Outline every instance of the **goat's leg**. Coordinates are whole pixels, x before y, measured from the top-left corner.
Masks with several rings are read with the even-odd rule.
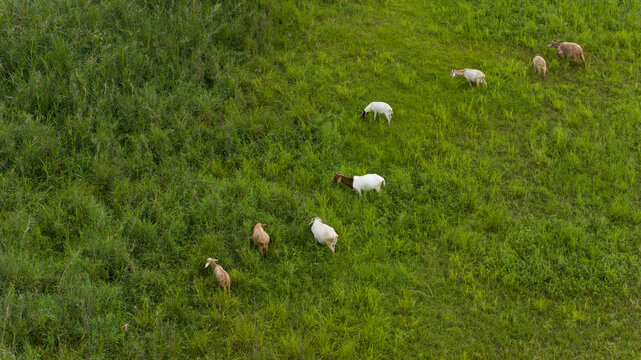
[[[572,63],[573,67],[574,67],[578,66],[579,62],[579,60],[577,56],[575,55],[573,56],[572,57]]]
[[[473,87],[469,79],[466,79],[471,88]]]
[[[387,119],[388,121],[388,125],[391,125],[391,116],[390,114],[386,114]]]
[[[374,115],[374,120],[376,120],[377,113],[375,110]]]

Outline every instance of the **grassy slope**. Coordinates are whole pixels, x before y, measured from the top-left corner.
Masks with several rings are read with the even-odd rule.
[[[585,3],[580,9],[571,2],[432,1],[316,4],[262,1],[256,4],[180,2],[167,5],[115,0],[98,4],[68,1],[5,3],[2,8],[0,138],[0,260],[2,355],[10,358],[101,357],[354,358],[359,357],[602,358],[629,357],[639,350],[640,210],[637,184],[641,115],[638,84],[640,35],[639,1]],[[336,170],[348,174],[377,172],[389,183],[380,197],[369,193],[361,199],[330,180]],[[553,50],[544,47],[551,38],[583,43],[589,68],[577,69],[555,59]],[[340,233],[336,256],[314,244],[306,222],[313,215],[321,216]],[[248,240],[254,221],[262,219],[274,241],[264,264]],[[207,256],[218,257],[232,277],[233,296],[222,295],[204,263]],[[448,79],[450,68],[477,67],[486,73],[490,89],[470,90],[461,78]],[[392,127],[356,115],[373,100],[387,101],[395,110]],[[542,84],[526,65],[536,53],[548,59],[548,80]]]

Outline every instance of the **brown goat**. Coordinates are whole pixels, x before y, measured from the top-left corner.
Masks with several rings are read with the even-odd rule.
[[[585,68],[585,60],[581,46],[575,43],[567,42],[562,42],[560,43],[552,40],[548,47],[557,48],[557,55],[560,59],[563,57],[571,58],[577,65],[580,59],[583,63]]]
[[[216,263],[217,259],[208,258],[206,263],[205,268],[212,265],[215,277],[220,285],[227,293],[231,293],[230,280],[230,276],[221,266]]]
[[[266,257],[270,239],[269,235],[264,231],[263,227],[265,224],[258,222],[255,226],[253,230],[253,237],[252,235],[253,242],[258,248],[260,254],[263,259]]]

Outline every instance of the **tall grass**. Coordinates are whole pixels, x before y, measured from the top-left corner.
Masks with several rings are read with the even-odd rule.
[[[3,1],[0,11],[0,203],[0,357],[13,358],[431,358],[628,358],[637,355],[641,271],[639,252],[640,195],[637,184],[641,115],[636,74],[641,71],[639,1],[431,1],[320,2],[304,1],[53,1]],[[335,172],[350,174],[378,173],[387,179],[383,193],[358,195],[330,181]],[[336,257],[314,243],[306,221],[316,214],[339,232]],[[556,59],[548,40],[574,41],[584,46],[587,70]],[[451,68],[474,67],[486,72],[489,89],[470,89],[464,81],[447,77]],[[369,101],[387,101],[395,109],[392,125],[357,116]],[[232,296],[222,293],[203,261],[216,256],[232,277]],[[264,221],[273,242],[263,263],[249,238],[255,221]],[[537,53],[548,59],[548,79],[543,83],[527,65]]]

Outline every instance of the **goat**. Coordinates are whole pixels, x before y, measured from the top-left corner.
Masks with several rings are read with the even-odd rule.
[[[376,190],[379,194],[381,190],[381,185],[385,185],[385,179],[377,174],[368,174],[361,176],[355,176],[352,178],[346,177],[339,173],[336,173],[332,181],[333,183],[340,182],[353,189],[360,195],[362,191]]]
[[[562,57],[571,58],[577,65],[580,59],[583,63],[584,67],[586,66],[585,61],[584,55],[581,46],[575,43],[567,42],[562,42],[560,43],[552,40],[548,47],[557,48],[557,56],[561,59]]]
[[[487,89],[488,86],[485,80],[485,74],[478,70],[465,68],[461,70],[452,70],[450,77],[463,76],[467,81],[471,88],[472,87],[472,82],[474,82],[478,88],[480,83],[483,83]]]
[[[253,234],[252,238],[254,244],[258,246],[259,253],[263,259],[266,257],[269,243],[270,239],[269,235],[264,231],[263,227],[265,224],[258,222],[255,226],[253,230]]]
[[[543,75],[543,79],[545,79],[546,71],[546,62],[544,58],[540,56],[535,56],[533,60],[531,65],[533,65],[535,70],[535,73],[540,74],[542,71]]]
[[[372,102],[367,106],[361,114],[362,117],[365,118],[369,112],[374,112],[374,120],[376,120],[376,114],[380,113],[385,115],[388,121],[388,125],[391,125],[391,119],[393,111],[390,105],[386,103],[382,102]]]
[[[309,224],[312,225],[311,230],[314,236],[317,243],[327,245],[334,255],[335,253],[335,245],[337,241],[338,236],[333,228],[325,224],[323,224],[321,219],[317,217],[314,217]]]
[[[214,274],[217,280],[220,285],[227,293],[231,293],[230,280],[230,276],[221,266],[216,263],[219,260],[217,259],[208,258],[206,263],[205,268],[212,264]]]

